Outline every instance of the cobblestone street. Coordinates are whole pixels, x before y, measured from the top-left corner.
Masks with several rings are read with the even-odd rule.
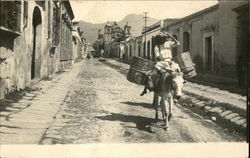
[[[212,121],[194,113],[191,110],[179,105],[174,106],[174,116],[170,123],[170,131],[166,131],[159,126],[159,123],[155,123],[154,116],[155,112],[151,105],[153,94],[149,93],[142,97],[139,95],[143,87],[134,84],[127,81],[125,77],[116,70],[94,59],[92,60],[86,60],[78,64],[72,68],[73,72],[69,71],[49,81],[54,84],[45,83],[42,90],[35,90],[29,93],[26,93],[24,97],[16,103],[6,103],[5,110],[1,111],[1,143],[42,144],[69,144],[92,143],[123,143],[128,142],[132,143],[155,142],[241,142],[245,141],[245,137],[231,130],[224,129]]]
[[[40,143],[45,144],[54,144],[59,143],[63,144],[80,143],[87,143],[100,142],[105,143],[109,142],[111,143],[134,142],[138,143],[145,142],[207,142],[230,141],[244,141],[244,137],[238,135],[232,131],[228,131],[220,127],[211,121],[203,118],[180,106],[174,107],[174,117],[170,124],[171,129],[168,133],[162,129],[154,125],[154,111],[151,106],[152,94],[148,94],[143,97],[138,96],[142,87],[128,82],[125,77],[113,69],[95,60],[83,62],[80,72],[65,99],[49,128],[45,133]]]
[[[212,1],[111,1],[76,1],[66,0],[60,1],[46,0],[32,1],[24,0],[18,1],[0,0],[0,158],[56,158],[105,157],[109,158],[118,157],[195,157],[199,158],[226,157],[247,157],[249,138],[249,99],[250,95],[248,67],[250,61],[248,49],[250,41],[247,34],[250,30],[249,15],[249,2],[245,0],[235,2],[218,0]]]

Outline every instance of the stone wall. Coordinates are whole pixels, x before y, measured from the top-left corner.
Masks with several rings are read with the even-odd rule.
[[[32,79],[37,79],[39,80],[48,77],[49,75],[63,70],[71,65],[72,53],[72,36],[70,31],[67,31],[67,35],[63,40],[67,39],[67,45],[63,45],[66,43],[56,45],[54,41],[54,33],[57,29],[52,26],[58,22],[53,22],[55,14],[54,15],[53,8],[60,9],[54,5],[60,6],[59,5],[60,2],[48,1],[21,1],[20,18],[20,32],[4,31],[1,27],[0,34],[1,38],[0,39],[0,99],[4,98],[5,94],[14,91],[22,89],[26,87],[31,83]],[[60,64],[60,59],[62,52],[65,52],[65,46],[67,49],[67,60],[63,61]],[[59,14],[58,17],[62,17]]]
[[[29,85],[31,81],[31,64],[33,48],[34,29],[33,26],[33,14],[36,7],[40,11],[41,19],[42,23],[41,24],[40,34],[38,36],[40,44],[39,45],[39,49],[38,53],[39,61],[41,61],[37,70],[40,78],[44,77],[48,75],[47,68],[47,58],[46,54],[47,48],[46,39],[47,33],[46,29],[47,24],[45,19],[46,15],[45,9],[46,5],[45,3],[38,3],[30,1],[29,0],[27,9],[28,15],[25,23],[22,16],[24,11],[23,2],[21,2],[21,10],[20,14],[21,18],[20,32],[14,38],[13,33],[7,33],[1,32],[0,49],[0,58],[5,60],[0,61],[0,98],[1,100],[4,96],[6,94],[13,91],[22,89]]]
[[[227,15],[225,16],[218,16],[219,20],[219,39],[220,43],[218,43],[219,51],[220,56],[218,60],[223,61],[221,65],[219,65],[218,73],[226,77],[237,78],[237,72],[236,65],[237,55],[236,46],[237,34],[236,30],[237,26],[237,13],[233,11],[233,9],[248,3],[247,1],[231,1],[233,2],[220,1],[219,6],[219,10],[218,15]]]

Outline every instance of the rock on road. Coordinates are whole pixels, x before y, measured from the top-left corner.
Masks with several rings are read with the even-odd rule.
[[[72,86],[66,97],[66,101],[61,106],[49,128],[46,131],[40,143],[43,144],[66,144],[71,143],[75,144],[84,143],[123,143],[128,142],[132,143],[175,142],[242,142],[246,139],[235,132],[224,129],[210,120],[206,119],[179,105],[174,106],[173,117],[170,122],[170,130],[167,131],[155,125],[154,117],[155,111],[151,105],[153,93],[148,93],[142,97],[138,96],[144,87],[126,81],[126,77],[115,70],[96,60],[82,61],[81,73],[80,71],[75,82]]]

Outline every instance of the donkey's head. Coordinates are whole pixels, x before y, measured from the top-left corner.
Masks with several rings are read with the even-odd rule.
[[[182,91],[183,85],[185,82],[185,80],[183,78],[183,73],[178,70],[176,71],[171,73],[170,76],[170,87],[173,91],[174,92],[174,96],[176,99],[180,99],[182,95]]]

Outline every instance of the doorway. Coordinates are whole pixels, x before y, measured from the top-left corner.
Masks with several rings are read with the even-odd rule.
[[[208,37],[206,37],[205,40],[205,71],[207,72],[211,72],[212,70],[212,63],[213,65],[212,58],[212,37],[210,36]]]
[[[145,59],[146,55],[146,42],[144,40],[143,45],[143,56]]]
[[[140,50],[141,52],[140,47],[140,46],[138,46],[138,56],[141,57]]]
[[[155,54],[154,50],[155,44],[155,39],[154,35],[151,39],[151,44],[152,42],[151,46],[152,58],[153,61],[155,61]]]
[[[150,59],[150,41],[148,41],[147,44],[147,59],[151,60]]]
[[[33,12],[33,19],[32,23],[33,25],[33,45],[31,61],[31,79],[38,78],[40,77],[41,61],[41,53],[42,31],[42,22],[40,9],[37,7],[36,6]]]
[[[249,37],[248,38],[249,22],[248,16],[249,10],[249,6],[247,5],[243,5],[233,10],[237,13],[238,16],[237,16],[236,37],[236,48],[237,46],[236,53],[236,58],[237,74],[238,82],[240,87],[244,89],[245,88],[247,87],[247,63],[249,59],[247,53],[248,53]]]

